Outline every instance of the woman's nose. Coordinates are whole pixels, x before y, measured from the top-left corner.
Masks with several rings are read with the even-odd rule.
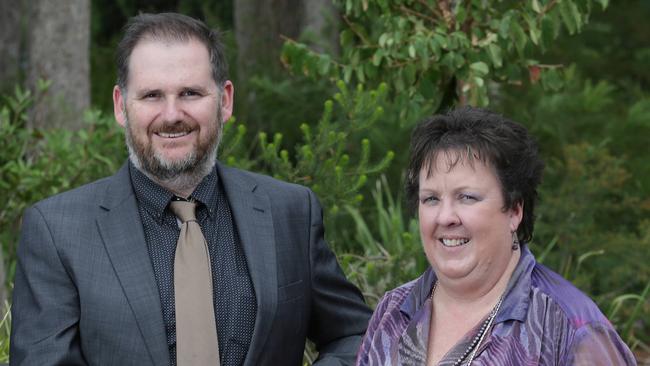
[[[448,226],[456,225],[460,223],[460,219],[458,215],[455,207],[452,202],[443,200],[440,204],[438,214],[436,219],[439,225]]]

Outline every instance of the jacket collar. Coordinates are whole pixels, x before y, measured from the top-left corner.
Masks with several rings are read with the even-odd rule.
[[[139,332],[142,336],[149,352],[153,364],[158,365],[169,364],[169,351],[167,346],[166,333],[162,315],[159,293],[148,251],[136,200],[131,183],[128,166],[126,162],[115,175],[110,178],[105,194],[100,200],[100,207],[105,211],[97,217],[97,225],[105,248],[129,305],[133,312]]]
[[[260,363],[259,357],[269,335],[277,307],[277,269],[275,237],[270,199],[268,195],[259,184],[254,174],[227,167],[217,161],[217,170],[232,212],[235,226],[239,235],[247,262],[257,301],[257,311],[254,329],[248,353],[245,360],[244,365],[255,365]]]

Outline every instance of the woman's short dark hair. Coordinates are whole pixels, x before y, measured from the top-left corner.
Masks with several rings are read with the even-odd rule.
[[[439,153],[457,152],[454,159],[450,161],[451,167],[463,159],[478,159],[493,169],[500,183],[504,200],[504,210],[515,208],[518,203],[523,205],[523,217],[516,234],[521,242],[531,242],[535,220],[534,209],[537,198],[537,188],[541,181],[544,164],[539,155],[537,144],[523,126],[500,115],[484,109],[472,107],[463,107],[444,114],[436,115],[421,122],[414,130],[411,137],[410,156],[405,185],[407,198],[412,208],[417,207],[419,188],[419,175],[423,168],[427,168],[429,175],[433,173],[433,166]]]
[[[211,65],[213,78],[220,89],[227,79],[227,71],[228,67],[219,33],[209,28],[202,22],[188,16],[176,13],[170,13],[148,14],[144,13],[130,18],[124,29],[124,35],[117,47],[116,55],[117,71],[117,85],[125,92],[128,79],[128,69],[130,56],[137,43],[143,39],[188,42],[193,38],[205,45],[208,51]]]

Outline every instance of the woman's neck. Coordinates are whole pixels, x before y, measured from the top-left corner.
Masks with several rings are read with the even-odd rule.
[[[480,284],[473,284],[461,281],[450,281],[446,279],[439,279],[432,294],[431,318],[427,351],[427,365],[436,365],[470,330],[491,313],[503,295],[521,255],[519,251],[514,253],[505,270],[499,275],[491,279],[486,277]]]
[[[451,311],[460,315],[467,314],[467,311],[479,311],[492,308],[503,294],[516,267],[521,255],[521,250],[514,252],[504,271],[496,274],[492,277],[487,277],[475,279],[457,279],[439,278],[433,299],[434,305],[441,309]]]

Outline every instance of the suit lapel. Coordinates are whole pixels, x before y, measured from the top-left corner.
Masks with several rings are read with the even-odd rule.
[[[218,163],[219,177],[222,181],[234,218],[235,223],[244,251],[257,300],[257,312],[254,330],[248,353],[244,365],[256,365],[270,331],[277,307],[277,267],[272,213],[268,196],[260,190],[255,180],[237,170],[225,167]]]
[[[138,327],[148,349],[154,365],[167,365],[169,361],[169,354],[158,289],[148,251],[135,196],[133,192],[127,163],[111,179],[101,206],[105,211],[105,215],[96,221],[107,252],[121,285],[128,302],[134,314]]]

